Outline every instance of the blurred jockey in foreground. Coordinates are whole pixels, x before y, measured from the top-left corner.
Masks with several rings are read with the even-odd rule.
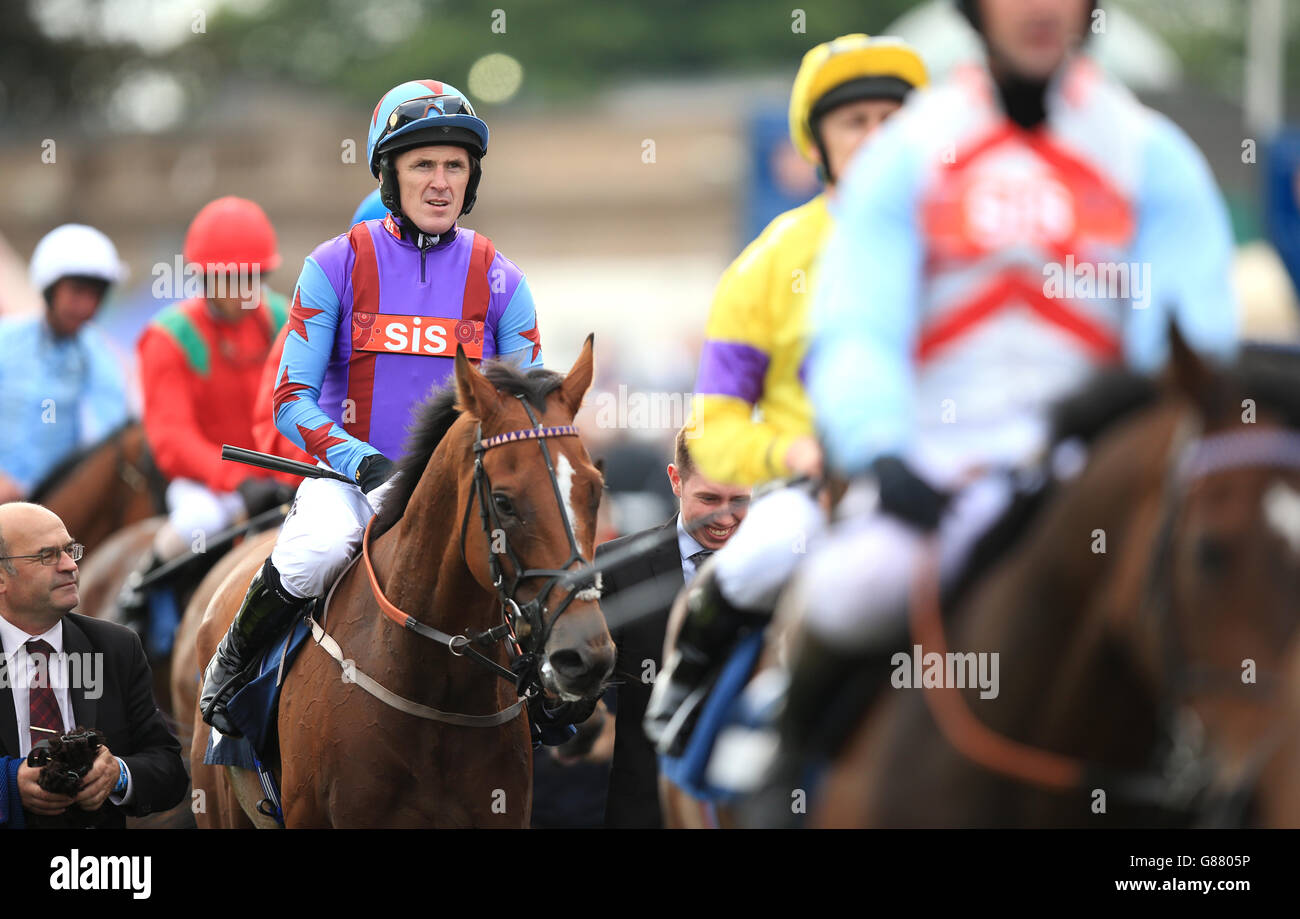
[[[98,442],[128,419],[125,375],[106,341],[90,322],[112,285],[124,280],[127,271],[110,239],[90,226],[67,224],[54,229],[37,243],[30,266],[31,282],[45,299],[46,309],[40,317],[0,319],[0,414],[7,436],[0,440],[0,504],[28,495],[59,462],[78,449]]]
[[[813,434],[811,409],[802,382],[814,262],[832,225],[828,205],[852,156],[901,105],[910,92],[927,84],[926,67],[913,49],[896,39],[853,34],[816,46],[806,54],[794,81],[789,108],[790,137],[800,154],[816,165],[827,190],[802,206],[777,217],[725,272],[715,295],[697,378],[691,451],[706,478],[748,487],[795,475],[820,479],[822,455]],[[663,754],[680,754],[711,676],[744,625],[762,625],[803,553],[795,545],[817,539],[826,524],[809,482],[778,490],[757,501],[729,546],[717,554],[713,576],[704,575],[692,595],[674,655],[657,681],[647,710],[646,729]],[[684,705],[692,711],[673,718]]]
[[[359,547],[364,529],[388,490],[393,464],[402,451],[412,410],[451,375],[458,343],[472,359],[509,358],[525,369],[542,365],[541,346],[531,291],[521,271],[484,236],[456,224],[474,205],[489,139],[488,128],[459,89],[432,79],[402,83],[384,94],[372,113],[367,144],[368,160],[388,214],[362,223],[317,247],[306,260],[295,291],[272,407],[277,428],[318,462],[345,474],[357,484],[313,478],[302,483],[270,557],[251,583],[238,613],[207,667],[199,701],[204,720],[226,735],[239,733],[226,714],[225,702],[247,681],[258,651],[340,575]]]
[[[1236,311],[1229,275],[1233,243],[1226,210],[1204,158],[1182,131],[1076,53],[1091,20],[1093,0],[968,0],[959,5],[983,38],[988,64],[964,69],[914,102],[855,161],[842,188],[841,209],[820,276],[808,370],[809,390],[831,470],[860,480],[841,506],[852,514],[813,552],[787,595],[806,615],[782,724],[781,757],[768,790],[769,814],[789,816],[789,790],[810,755],[833,755],[868,700],[855,674],[874,673],[877,688],[888,679],[892,654],[905,646],[907,593],[932,544],[945,581],[957,574],[972,545],[1009,503],[1016,486],[1012,470],[1040,464],[1047,444],[1050,405],[1110,363],[1155,371],[1166,359],[1168,322],[1174,317],[1188,342],[1205,354],[1226,359],[1235,348]],[[835,704],[837,693],[855,685],[854,711]],[[1095,288],[1088,276],[1115,282]]]
[[[160,564],[177,557],[246,516],[252,517],[289,498],[288,489],[278,486],[273,473],[221,460],[222,443],[253,448],[253,409],[268,347],[287,319],[286,298],[269,290],[261,281],[281,263],[275,233],[263,210],[253,201],[225,196],[203,207],[191,223],[184,242],[184,263],[203,273],[204,294],[164,308],[144,330],[137,345],[144,401],[144,423],[149,446],[167,482],[168,521],[158,532],[151,554],[128,580],[119,602],[127,622],[142,619],[145,594],[136,588],[140,579]]]

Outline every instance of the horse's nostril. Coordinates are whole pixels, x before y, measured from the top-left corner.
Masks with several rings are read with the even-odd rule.
[[[557,651],[548,655],[551,665],[558,675],[571,679],[583,676],[588,669],[589,665],[581,652],[576,650],[567,649]]]

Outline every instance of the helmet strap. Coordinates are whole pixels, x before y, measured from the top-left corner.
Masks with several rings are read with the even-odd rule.
[[[460,214],[465,215],[471,211],[476,201],[478,187],[482,176],[481,159],[473,153],[467,150],[470,162],[470,177],[466,188],[465,199]]]
[[[385,153],[380,156],[379,162],[380,188],[381,201],[390,213],[403,225],[407,222],[401,208],[400,192],[393,160],[392,154]]]
[[[816,168],[818,178],[828,187],[836,184],[836,180],[831,171],[828,151],[823,141],[819,128],[815,123],[809,129],[820,157],[820,161]]]

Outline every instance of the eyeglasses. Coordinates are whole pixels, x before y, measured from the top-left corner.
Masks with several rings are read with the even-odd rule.
[[[412,122],[428,117],[430,111],[436,110],[440,114],[449,116],[462,114],[477,117],[472,105],[466,100],[457,95],[433,95],[409,100],[397,106],[389,116],[385,136]]]
[[[84,546],[79,543],[71,543],[63,547],[46,547],[41,549],[39,553],[28,555],[0,556],[0,560],[31,559],[39,559],[42,565],[51,566],[57,564],[63,553],[67,553],[74,562],[80,561],[84,553]]]

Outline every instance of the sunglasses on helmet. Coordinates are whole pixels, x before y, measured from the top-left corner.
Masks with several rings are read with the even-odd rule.
[[[404,102],[398,105],[388,117],[385,135],[390,134],[408,124],[428,117],[431,111],[443,115],[466,115],[477,117],[472,105],[460,96],[443,94],[421,97]]]

